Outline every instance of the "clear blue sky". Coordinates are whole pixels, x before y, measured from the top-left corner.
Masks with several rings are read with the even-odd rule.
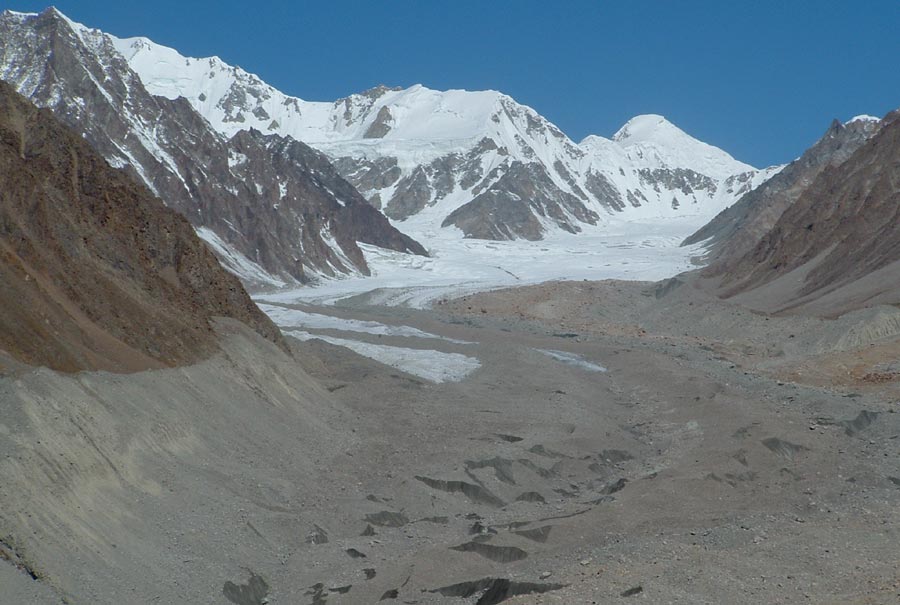
[[[881,115],[900,106],[900,1],[896,0],[715,0],[524,1],[496,0],[323,0],[319,1],[157,0],[150,1],[54,0],[57,7],[73,19],[123,37],[141,34],[190,56],[217,55],[256,74],[283,91],[309,100],[331,100],[381,84],[408,86],[417,82],[433,88],[498,89],[539,111],[577,141],[589,134],[611,135],[627,118],[640,113],[662,113],[690,134],[721,147],[739,159],[759,166],[790,161],[823,133],[832,118],[847,119],[861,113]],[[47,4],[25,0],[0,0],[0,8],[38,12]]]

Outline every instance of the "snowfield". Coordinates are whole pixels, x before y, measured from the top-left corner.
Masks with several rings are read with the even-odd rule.
[[[418,338],[444,340],[458,344],[473,344],[466,341],[448,338],[430,333],[405,325],[389,325],[378,322],[343,318],[317,313],[308,312],[292,308],[260,303],[259,308],[264,312],[279,326],[285,329],[301,328],[308,329],[349,331],[380,336],[395,336],[407,338]]]

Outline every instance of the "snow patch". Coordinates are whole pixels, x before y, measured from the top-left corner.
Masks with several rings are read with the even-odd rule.
[[[240,166],[248,162],[248,157],[244,154],[236,151],[232,149],[228,149],[228,164],[230,169]]]
[[[254,283],[279,288],[286,286],[286,282],[265,271],[262,267],[239,252],[220,238],[217,234],[207,227],[196,228],[197,235],[207,243],[215,252],[224,268],[245,282]]]
[[[377,322],[352,319],[345,319],[328,315],[308,312],[296,309],[259,303],[258,307],[272,319],[279,327],[287,329],[299,328],[318,329],[327,329],[358,332],[382,336],[393,336],[443,340],[461,344],[474,344],[470,342],[447,338],[403,325],[389,325]]]
[[[359,354],[399,370],[419,377],[434,383],[457,382],[462,380],[481,365],[478,359],[456,353],[449,353],[433,350],[408,348],[374,344],[358,341],[313,334],[300,330],[288,330],[289,335],[304,341],[318,339],[333,345],[345,347]]]
[[[564,364],[573,366],[595,372],[608,372],[607,368],[586,360],[581,356],[576,354],[558,350],[540,349],[533,349],[536,351]]]

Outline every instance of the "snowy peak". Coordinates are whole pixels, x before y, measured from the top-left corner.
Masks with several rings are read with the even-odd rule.
[[[646,142],[660,143],[670,141],[676,138],[688,136],[664,117],[656,114],[645,114],[633,117],[612,136],[613,140],[623,144]]]
[[[242,116],[230,112],[229,104],[234,102],[247,103],[246,97],[249,91],[252,99],[262,100],[270,98],[276,91],[262,81],[259,77],[240,68],[229,65],[216,56],[199,59],[185,57],[176,50],[156,43],[144,37],[137,37],[124,39],[108,36],[118,51],[138,75],[146,89],[152,94],[174,100],[182,96],[209,119],[218,108],[220,120],[242,121]],[[255,114],[262,118],[261,111],[257,110]]]
[[[662,116],[653,114],[635,116],[619,129],[612,139],[627,150],[633,148],[638,156],[643,156],[649,151],[659,161],[671,166],[685,166],[693,164],[696,171],[720,178],[725,178],[729,175],[756,170],[752,166],[736,160],[728,153],[718,148],[698,140],[689,135]]]
[[[110,36],[115,46],[138,75],[150,93],[172,99],[184,97],[219,131],[229,136],[249,128],[288,136],[309,143],[372,139],[427,140],[444,140],[468,138],[483,130],[500,96],[498,92],[435,91],[418,84],[405,89],[380,86],[331,102],[311,102],[284,94],[265,83],[257,76],[238,67],[230,66],[217,57],[191,58],[143,37],[123,39]]]
[[[202,87],[203,77],[212,78],[217,71],[225,72],[232,70],[221,69],[225,65],[215,57],[204,60],[187,59],[171,48],[159,45],[144,37],[121,39],[111,37],[115,47],[130,65],[140,76],[147,90],[152,94],[172,99],[180,97],[191,98],[198,86]]]
[[[434,90],[418,84],[405,88],[394,88],[383,85],[331,102],[314,102],[286,95],[268,85],[255,75],[227,64],[215,57],[197,59],[186,57],[174,50],[141,37],[122,39],[109,36],[116,48],[139,76],[150,93],[172,99],[183,97],[218,130],[228,136],[250,128],[292,137],[305,142],[325,144],[376,139],[422,143],[476,140],[492,135],[506,143],[514,142],[513,132],[503,124],[505,116],[514,121],[522,119],[512,130],[528,129],[545,120],[533,110],[496,91]],[[563,137],[562,133],[552,126],[553,136]]]
[[[472,92],[463,90],[436,91],[420,84],[404,89],[377,88],[361,94],[352,95],[335,103],[335,108],[344,108],[342,138],[357,140],[371,138],[430,141],[467,139],[483,134],[492,116],[496,111],[502,95],[495,91]],[[327,128],[327,124],[321,124],[321,128]]]

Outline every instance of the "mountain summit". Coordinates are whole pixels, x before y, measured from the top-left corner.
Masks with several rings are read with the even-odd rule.
[[[634,144],[644,142],[659,144],[670,144],[675,141],[684,140],[688,135],[669,121],[663,116],[655,114],[642,114],[634,117],[627,122],[613,135],[612,139],[617,142]]]

